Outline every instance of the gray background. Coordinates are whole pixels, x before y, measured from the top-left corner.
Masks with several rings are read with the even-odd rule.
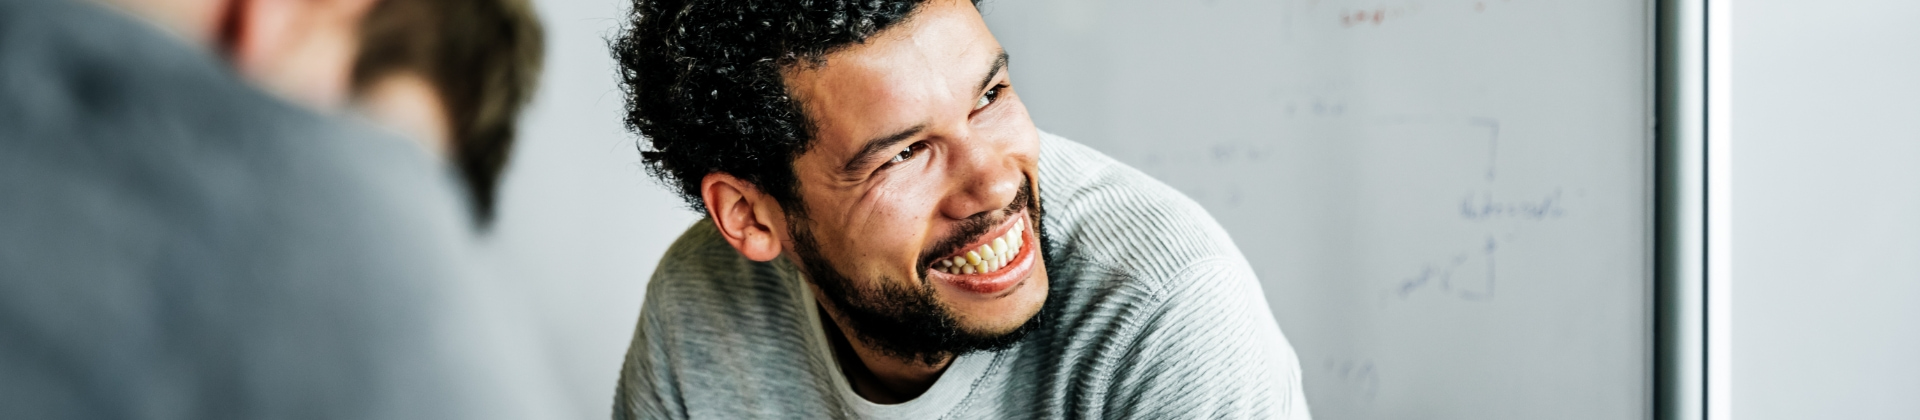
[[[564,394],[583,418],[609,419],[617,373],[639,312],[646,281],[669,243],[699,216],[647,176],[640,165],[634,137],[627,134],[621,124],[623,100],[604,41],[623,20],[623,0],[535,0],[548,34],[548,57],[541,88],[526,116],[503,187],[499,220],[490,240],[501,275],[523,285],[547,336],[546,349],[554,358]]]
[[[1887,419],[1920,417],[1920,299],[1920,24],[1920,2],[1897,0],[1786,1],[1743,0],[1734,5],[1733,44],[1732,336],[1733,414],[1742,419]]]
[[[1012,74],[1039,127],[1090,144],[1173,185],[1202,203],[1228,228],[1261,275],[1275,314],[1299,352],[1315,414],[1323,418],[1637,418],[1646,414],[1648,225],[1648,13],[1643,2],[1443,1],[1200,1],[988,0],[987,21],[1013,56]],[[623,19],[621,0],[539,0],[550,38],[548,69],[506,181],[500,223],[491,240],[500,271],[522,281],[543,322],[568,395],[586,418],[608,414],[613,387],[650,272],[668,243],[697,216],[643,173],[631,137],[620,127],[621,99],[603,41]]]

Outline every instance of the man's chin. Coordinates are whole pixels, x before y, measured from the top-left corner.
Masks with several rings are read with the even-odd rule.
[[[1031,322],[1043,309],[1048,293],[1047,281],[1044,275],[1038,275],[1025,281],[1009,294],[993,299],[982,300],[967,296],[952,300],[942,292],[941,299],[962,329],[975,336],[1000,336],[1014,333]]]

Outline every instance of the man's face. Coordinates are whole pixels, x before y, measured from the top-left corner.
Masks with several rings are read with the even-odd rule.
[[[938,0],[922,6],[910,19],[868,40],[827,56],[824,66],[801,64],[785,76],[817,130],[813,145],[793,162],[805,215],[791,222],[794,253],[835,310],[869,341],[899,355],[918,356],[999,346],[1037,314],[1047,297],[1048,280],[1042,259],[1038,197],[1038,133],[1010,83],[1005,55],[972,4],[964,1]],[[981,251],[997,247],[999,256]]]

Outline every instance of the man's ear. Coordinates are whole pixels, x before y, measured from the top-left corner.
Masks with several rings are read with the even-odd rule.
[[[751,260],[764,262],[779,257],[784,250],[782,238],[785,232],[784,212],[775,200],[752,184],[728,174],[715,172],[703,177],[701,188],[703,201],[716,228],[732,247]]]

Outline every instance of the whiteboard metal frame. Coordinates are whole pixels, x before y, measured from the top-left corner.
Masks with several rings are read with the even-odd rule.
[[[1710,204],[1724,204],[1724,200],[1710,200],[1710,193],[1724,195],[1724,191],[1709,191],[1709,170],[1724,171],[1724,167],[1710,168],[1710,153],[1725,155],[1723,150],[1709,150],[1710,121],[1709,116],[1710,94],[1725,95],[1710,89],[1709,70],[1709,2],[1718,7],[1726,2],[1710,0],[1655,0],[1655,162],[1654,385],[1654,418],[1665,420],[1704,420],[1724,417],[1725,412],[1709,413],[1709,402],[1709,344],[1709,331],[1709,292],[1725,293],[1709,289],[1709,240],[1725,227],[1709,225],[1709,210],[1723,213],[1725,208],[1710,208]]]

